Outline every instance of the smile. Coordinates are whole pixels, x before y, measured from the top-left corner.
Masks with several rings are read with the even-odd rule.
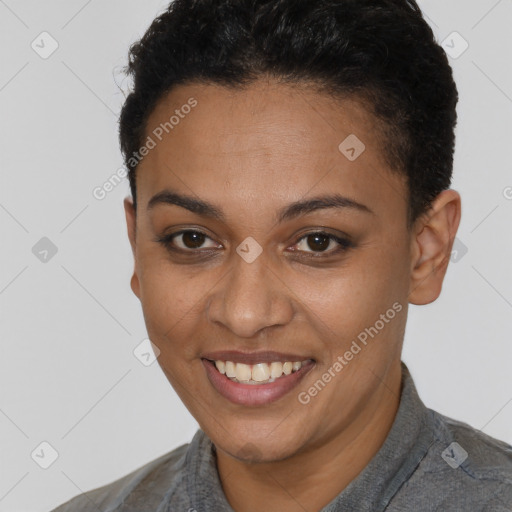
[[[289,375],[299,370],[312,360],[298,361],[293,361],[281,362],[277,361],[269,363],[263,362],[252,365],[230,361],[218,360],[214,362],[215,366],[220,373],[235,382],[256,385],[260,385],[273,382],[278,379],[284,376]]]
[[[236,362],[229,359],[211,358],[201,358],[208,379],[214,390],[221,396],[234,404],[246,406],[257,406],[266,405],[276,401],[289,394],[314,367],[316,362],[312,359],[286,361],[284,357],[280,362],[275,360],[278,356],[267,352],[266,357],[259,357],[255,354],[251,356],[240,356],[239,359],[245,359],[245,362]],[[267,358],[266,362],[260,361]]]

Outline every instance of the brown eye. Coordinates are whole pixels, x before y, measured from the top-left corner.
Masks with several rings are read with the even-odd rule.
[[[183,230],[178,232],[169,234],[156,239],[156,241],[163,244],[167,249],[172,251],[193,252],[201,252],[197,249],[208,249],[217,248],[218,246],[214,241],[203,232],[196,230]],[[210,245],[204,245],[206,241],[211,241]]]
[[[329,236],[322,234],[311,234],[306,237],[307,246],[313,250],[325,251],[330,244],[331,239]]]
[[[296,245],[298,251],[303,252],[312,256],[321,256],[323,252],[327,255],[331,255],[348,249],[353,246],[349,240],[324,232],[314,232],[301,237]]]
[[[184,244],[187,248],[194,249],[199,248],[203,244],[206,237],[204,234],[196,231],[188,231],[181,234],[182,238],[183,246]]]

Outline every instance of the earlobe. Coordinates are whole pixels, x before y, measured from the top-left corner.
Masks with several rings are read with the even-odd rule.
[[[127,228],[128,236],[132,250],[132,253],[134,257],[134,270],[130,282],[131,289],[136,296],[140,299],[140,284],[137,272],[137,263],[136,240],[136,214],[132,199],[127,196],[124,200],[124,205]]]
[[[441,292],[443,282],[449,262],[454,241],[461,217],[461,199],[459,193],[452,189],[448,189],[439,194],[433,203],[429,212],[419,220],[415,229],[415,235],[412,240],[412,249],[411,274],[409,296],[409,302],[418,305],[428,304],[436,300]]]

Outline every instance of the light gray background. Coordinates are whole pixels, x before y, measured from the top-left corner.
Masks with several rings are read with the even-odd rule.
[[[140,305],[129,286],[133,259],[126,235],[122,200],[129,192],[127,179],[100,201],[91,194],[122,166],[117,137],[117,116],[124,97],[116,83],[126,90],[127,84],[118,71],[125,64],[128,46],[143,34],[152,19],[168,4],[164,1],[78,0],[42,1],[0,0],[0,144],[0,219],[1,223],[0,282],[1,344],[0,373],[0,512],[46,511],[81,492],[110,482],[190,439],[197,426],[168,383],[157,363],[145,367],[132,352],[146,336]],[[463,195],[463,214],[457,244],[466,247],[450,264],[441,297],[430,306],[410,306],[404,356],[425,403],[442,413],[467,422],[489,434],[512,443],[512,387],[510,383],[512,295],[512,233],[512,176],[510,158],[512,107],[511,36],[512,4],[511,0],[425,0],[420,3],[440,43],[455,30],[470,44],[459,58],[450,58],[460,93],[459,118],[453,187]],[[60,46],[48,59],[42,59],[30,46],[43,30],[49,32]],[[43,237],[48,237],[59,251],[45,263],[36,258],[31,249]],[[51,453],[41,442],[47,441],[59,454],[48,470],[39,466]],[[451,36],[453,52],[463,47]]]

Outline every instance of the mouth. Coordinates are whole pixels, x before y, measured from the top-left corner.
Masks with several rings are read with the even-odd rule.
[[[313,362],[312,358],[304,361],[288,361],[282,362],[278,361],[274,361],[270,363],[262,362],[251,365],[243,363],[238,363],[231,361],[215,360],[217,361],[206,360],[214,364],[218,372],[234,382],[252,385],[260,385],[274,382],[278,379],[296,372],[309,363]]]
[[[209,355],[201,358],[209,380],[216,391],[225,398],[236,404],[249,406],[262,405],[276,401],[291,391],[315,365],[315,360],[311,358],[299,360],[299,357],[268,352],[259,354],[245,354],[232,352]]]

